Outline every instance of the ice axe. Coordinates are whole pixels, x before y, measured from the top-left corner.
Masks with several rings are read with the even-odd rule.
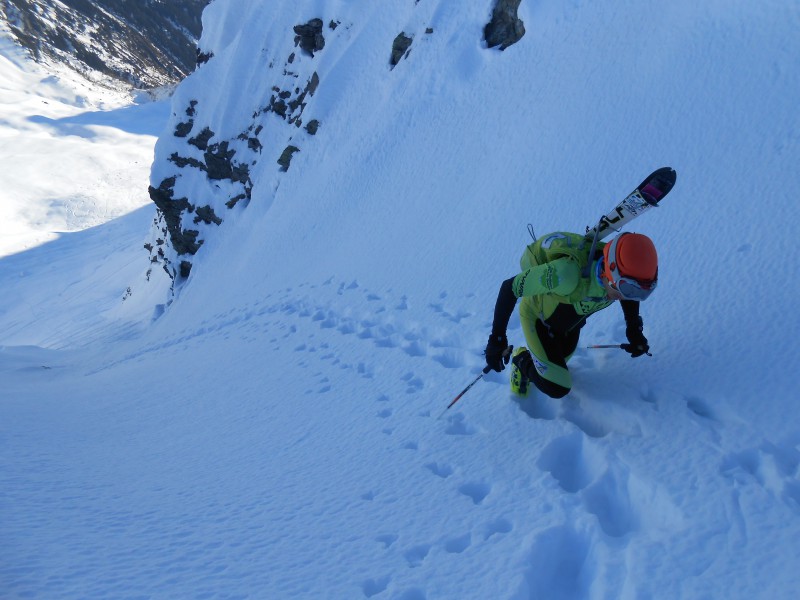
[[[438,421],[445,413],[448,410],[459,400],[481,379],[492,370],[488,364],[478,376],[457,395],[447,406],[437,418]],[[513,350],[513,346],[509,346],[503,351],[502,356],[505,357],[509,356]]]
[[[623,349],[624,344],[597,344],[593,345],[586,346],[586,348],[591,349],[616,348],[619,349]],[[646,355],[652,357],[652,355],[650,352],[646,352]]]

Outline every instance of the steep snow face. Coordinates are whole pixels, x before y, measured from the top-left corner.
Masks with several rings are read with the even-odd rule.
[[[238,277],[259,283],[267,275],[321,281],[332,275],[363,277],[397,291],[421,284],[432,292],[476,293],[491,303],[497,278],[514,275],[529,221],[539,233],[557,229],[582,230],[653,168],[669,164],[679,171],[678,185],[665,208],[636,222],[636,230],[651,234],[662,249],[661,289],[647,306],[660,320],[648,326],[653,334],[683,323],[686,333],[671,348],[671,358],[698,376],[709,353],[719,360],[722,349],[736,349],[730,363],[763,365],[755,379],[742,369],[741,389],[758,395],[760,377],[779,377],[785,360],[762,361],[777,348],[778,324],[786,321],[777,306],[791,304],[792,285],[768,285],[772,301],[754,310],[743,299],[768,284],[743,284],[780,256],[792,256],[790,236],[753,225],[752,211],[776,215],[796,210],[785,203],[785,183],[798,131],[790,99],[798,89],[790,59],[797,45],[792,36],[775,35],[799,20],[794,7],[780,4],[769,10],[742,5],[678,3],[667,8],[631,1],[608,7],[546,3],[519,6],[526,36],[503,52],[487,48],[482,35],[491,13],[491,3],[466,6],[447,2],[393,3],[388,7],[368,2],[294,3],[229,2],[218,0],[206,10],[201,50],[208,59],[175,93],[169,131],[157,144],[150,193],[163,212],[151,242],[154,274],[166,272],[188,291],[196,284],[199,298],[208,284],[239,296]],[[401,32],[413,42],[396,67],[391,64],[393,43]],[[767,336],[756,341],[741,332],[738,323],[755,319]],[[311,37],[304,47],[302,32],[315,25],[324,45]],[[713,349],[697,342],[697,334],[718,336]],[[719,220],[721,212],[734,212],[743,217]],[[711,238],[716,242],[699,251],[697,242]],[[713,317],[730,305],[735,316]],[[291,256],[315,257],[298,264]]]
[[[300,3],[264,7],[262,2],[242,2],[233,9],[225,2],[215,2],[204,13],[207,32],[199,47],[206,61],[178,91],[173,104],[172,137],[160,139],[150,193],[164,217],[154,237],[152,259],[163,262],[171,277],[186,278],[202,244],[232,215],[257,204],[256,215],[269,208],[287,182],[328,180],[331,185],[346,185],[368,172],[368,181],[373,181],[375,168],[388,169],[396,159],[387,150],[400,145],[420,110],[437,118],[446,114],[450,122],[427,129],[422,150],[432,161],[428,168],[461,168],[463,157],[442,156],[453,151],[448,145],[457,138],[471,140],[480,156],[478,135],[471,133],[470,98],[479,106],[504,101],[504,92],[487,88],[496,76],[481,36],[490,16],[486,9],[432,4],[396,3],[388,7],[363,2],[333,3],[321,7]],[[445,206],[462,191],[422,190],[432,203]],[[371,189],[359,189],[348,203],[375,198]],[[210,88],[236,92],[218,95],[208,93]],[[486,148],[506,143],[496,138]],[[486,125],[492,132],[494,115]],[[509,62],[500,72],[514,68]],[[338,173],[335,183],[328,178]]]
[[[0,219],[0,305],[2,345],[14,344],[61,345],[76,342],[97,326],[101,328],[114,321],[127,287],[146,268],[140,261],[154,211],[147,195],[146,182],[152,164],[154,141],[163,128],[170,107],[163,101],[132,104],[130,94],[93,85],[66,65],[48,67],[33,62],[0,23]],[[142,307],[149,315],[153,306]]]
[[[796,344],[795,205],[788,196],[799,186],[797,3],[655,1],[519,3],[526,35],[502,52],[481,41],[492,2],[279,2],[216,0],[206,12],[202,67],[178,89],[167,133],[159,140],[151,183],[163,207],[175,201],[179,240],[202,245],[192,256],[167,245],[165,214],[153,238],[154,269],[121,298],[134,273],[149,268],[138,245],[154,207],[0,260],[0,487],[3,491],[0,577],[12,596],[70,597],[525,598],[793,598],[800,587],[800,431],[796,422]],[[511,396],[506,373],[488,375],[439,420],[441,409],[478,374],[500,280],[515,274],[531,222],[539,235],[558,229],[581,231],[655,166],[675,166],[679,182],[662,207],[643,216],[630,228],[651,235],[660,250],[660,286],[641,308],[653,356],[632,360],[621,351],[579,349],[570,363],[576,386],[563,400]],[[623,319],[616,305],[591,318],[581,344],[624,342]],[[116,125],[143,127],[144,113],[132,111]],[[524,342],[517,318],[507,332],[515,346]],[[163,307],[171,277],[177,278],[171,307]],[[75,130],[58,127],[67,141]]]

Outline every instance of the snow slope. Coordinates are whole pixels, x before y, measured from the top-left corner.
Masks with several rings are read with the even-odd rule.
[[[313,138],[265,114],[261,152],[251,157],[252,200],[225,213],[223,225],[209,227],[189,278],[165,310],[164,278],[142,281],[147,265],[140,244],[153,211],[146,209],[0,260],[2,289],[21,290],[45,320],[4,299],[0,317],[2,479],[0,584],[10,597],[499,598],[794,598],[800,582],[796,567],[800,536],[800,432],[794,414],[792,340],[800,322],[790,308],[799,288],[792,244],[799,211],[787,196],[800,182],[793,162],[798,153],[798,9],[794,3],[707,2],[521,3],[526,37],[503,53],[483,48],[480,36],[492,3],[409,2],[380,6],[365,1],[279,3],[216,0],[205,13],[203,47],[215,57],[181,85],[155,155],[151,184],[176,171],[166,159],[185,144],[171,135],[191,99],[199,99],[196,123],[229,140],[248,128],[268,94],[292,45],[291,27],[315,17],[342,22],[314,57],[300,56],[296,68],[318,71],[321,86],[305,110],[322,124]],[[478,372],[499,283],[516,272],[531,221],[539,234],[560,229],[582,230],[650,171],[665,164],[678,169],[678,183],[663,207],[640,218],[634,229],[653,236],[661,255],[659,291],[641,308],[654,357],[633,360],[619,351],[580,350],[571,362],[576,388],[564,400],[510,397],[505,373],[488,375],[440,420],[435,417]],[[591,318],[582,343],[624,341],[621,311],[613,307]],[[387,66],[391,42],[400,30],[415,34],[411,52],[393,71]],[[212,189],[202,175],[183,168],[180,191],[191,197]],[[289,141],[302,147],[284,174],[275,162]],[[515,317],[508,334],[514,344],[524,343]]]
[[[160,133],[166,113],[164,102],[132,105],[129,94],[96,87],[65,67],[56,72],[47,72],[29,59],[22,49],[15,45],[3,23],[0,36],[0,162],[3,166],[3,185],[0,191],[0,256],[20,251],[54,238],[53,232],[77,231],[106,222],[149,203],[146,190],[142,190],[141,181],[146,178],[152,163],[153,136]]]

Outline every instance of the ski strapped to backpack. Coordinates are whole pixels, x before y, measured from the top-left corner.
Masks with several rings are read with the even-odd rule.
[[[670,167],[663,167],[653,172],[607,214],[601,217],[597,225],[592,228],[587,227],[585,238],[592,241],[590,256],[594,255],[597,242],[614,232],[618,232],[628,223],[643,213],[658,205],[672,189],[676,181],[676,171]],[[584,269],[583,276],[588,276],[588,264]]]
[[[658,205],[672,189],[676,181],[676,171],[670,167],[662,167],[652,173],[628,195],[616,205],[614,209],[600,219],[597,225],[590,229],[587,226],[586,239],[593,239],[596,233],[598,241],[603,239],[613,232],[618,231],[628,223],[643,213]]]

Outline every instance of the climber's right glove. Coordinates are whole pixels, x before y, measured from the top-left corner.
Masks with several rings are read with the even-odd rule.
[[[506,335],[498,335],[492,334],[489,337],[485,351],[485,355],[487,366],[492,370],[499,372],[503,371],[510,359],[510,352],[508,352],[508,341]]]

